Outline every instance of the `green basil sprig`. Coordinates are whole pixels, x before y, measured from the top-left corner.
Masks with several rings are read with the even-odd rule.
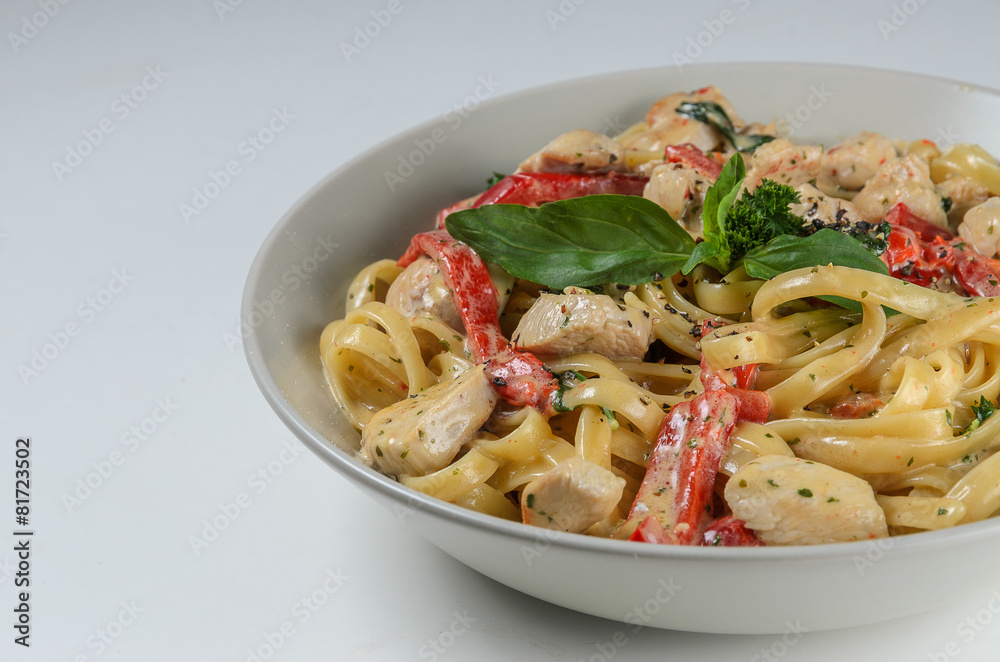
[[[446,220],[447,230],[453,237],[474,248],[483,260],[498,264],[513,275],[555,289],[612,282],[628,285],[639,284],[676,273],[688,259],[695,245],[694,240],[659,204],[637,196],[600,194],[547,203],[537,207],[507,204],[488,205],[451,213]]]
[[[667,277],[680,271],[686,274],[703,261],[724,273],[743,262],[753,278],[768,278],[796,268],[831,264],[887,274],[889,269],[861,241],[833,229],[823,229],[804,237],[791,233],[810,229],[787,209],[798,197],[793,188],[765,180],[754,194],[739,195],[746,172],[742,157],[736,153],[723,169],[717,181],[706,192],[703,214],[704,241],[696,243],[662,206],[641,197],[600,194],[547,203],[537,207],[506,204],[487,205],[455,212],[447,216],[446,227],[452,236],[473,248],[485,261],[495,263],[513,275],[556,290],[571,286],[588,286],[612,282],[631,286]]]

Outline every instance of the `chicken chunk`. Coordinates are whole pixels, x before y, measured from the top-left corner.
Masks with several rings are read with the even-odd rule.
[[[386,297],[386,303],[406,317],[429,316],[436,318],[456,330],[463,330],[463,325],[460,315],[455,305],[453,296],[442,273],[434,260],[426,256],[422,256],[405,268],[403,272],[389,286]]]
[[[662,206],[672,217],[683,225],[689,232],[700,233],[702,229],[702,219],[701,214],[704,203],[705,193],[712,183],[694,168],[681,163],[669,163],[656,166],[653,170],[643,192],[644,197]]]
[[[361,458],[368,464],[387,474],[402,476],[420,476],[442,469],[454,459],[460,448],[488,419],[498,401],[498,397],[481,365],[467,371],[454,380],[437,384],[424,391],[390,406],[376,413],[365,426],[362,435]]]
[[[820,146],[794,144],[782,137],[762,145],[756,149],[748,165],[745,183],[746,190],[753,191],[764,178],[793,187],[816,179],[819,169],[822,150]]]
[[[936,188],[941,195],[952,202],[947,214],[949,225],[953,228],[957,228],[964,219],[966,213],[974,207],[987,201],[990,197],[988,188],[983,184],[965,176],[956,175],[937,183]]]
[[[869,222],[880,221],[897,202],[904,202],[914,214],[942,228],[948,227],[946,215],[942,203],[942,197],[931,180],[927,163],[917,155],[910,155],[886,161],[875,174],[852,201],[862,212]]]
[[[681,115],[675,111],[682,102],[715,102],[721,106],[738,130],[746,124],[736,113],[735,109],[717,87],[707,87],[690,93],[674,93],[662,98],[653,104],[645,118],[647,126],[645,130],[632,135],[623,142],[627,149],[657,152],[661,152],[666,146],[687,143],[693,144],[705,152],[714,151],[724,146],[724,138],[716,129],[704,123]]]
[[[661,153],[669,145],[686,144],[693,144],[704,152],[716,151],[723,144],[719,132],[705,123],[678,115],[676,121],[662,123],[648,128],[631,136],[623,141],[627,149]]]
[[[828,194],[843,197],[858,192],[883,164],[897,156],[896,150],[892,142],[884,136],[873,132],[863,131],[828,149],[821,157],[817,187]]]
[[[867,223],[865,215],[850,201],[826,195],[815,186],[805,183],[795,187],[800,197],[800,203],[790,205],[789,209],[793,213],[804,218],[808,223],[823,228],[833,227],[838,228],[850,225],[856,225],[860,222]]]
[[[520,164],[519,171],[525,172],[591,173],[622,171],[626,168],[624,149],[618,142],[600,133],[583,129],[577,129],[562,134]]]
[[[958,232],[961,238],[970,244],[979,252],[988,257],[992,257],[1000,252],[1000,197],[990,197],[987,201],[972,208],[965,214],[963,222],[959,225]]]
[[[436,262],[428,256],[422,256],[409,265],[389,286],[386,296],[386,303],[398,312],[407,317],[430,316],[458,331],[462,331],[464,327],[460,314],[454,301],[454,296],[444,276]],[[488,269],[497,294],[498,309],[502,309],[506,304],[514,280],[512,276],[497,265],[489,264]]]
[[[527,484],[522,491],[521,508],[524,523],[548,529],[578,533],[611,515],[622,496],[626,481],[605,468],[574,455],[563,461],[547,472]]]
[[[749,462],[732,475],[725,488],[725,498],[735,517],[742,519],[766,545],[803,545],[853,541],[887,537],[888,531],[884,512],[877,503],[871,486],[862,479],[823,464],[781,455],[765,455]]]
[[[562,357],[584,352],[594,352],[616,360],[641,359],[652,340],[652,322],[645,311],[617,303],[609,296],[602,294],[542,294],[521,319],[513,335],[513,341],[519,349],[544,357]]]
[[[677,107],[682,103],[714,102],[722,108],[733,123],[734,127],[738,129],[742,128],[745,123],[739,116],[729,100],[724,96],[719,88],[714,86],[710,86],[691,92],[678,92],[670,94],[660,99],[652,105],[645,118],[649,126],[675,122],[684,118],[676,113]]]

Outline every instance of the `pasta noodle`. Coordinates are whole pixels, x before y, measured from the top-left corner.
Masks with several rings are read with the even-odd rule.
[[[644,197],[680,211],[674,220],[702,240],[701,214],[711,177],[746,138],[761,143],[743,155],[750,183],[758,171],[795,188],[803,202],[791,208],[807,224],[855,214],[854,229],[891,221],[885,272],[825,263],[790,269],[768,278],[752,277],[747,262],[725,273],[706,262],[685,273],[661,274],[634,285],[556,289],[511,275],[490,264],[496,298],[486,288],[474,296],[498,305],[498,329],[509,339],[490,337],[502,356],[538,356],[558,390],[548,408],[510,401],[504,393],[510,379],[497,376],[495,354],[483,353],[483,340],[439,310],[455,306],[467,327],[472,314],[451,300],[451,291],[467,288],[439,255],[412,266],[383,258],[362,270],[350,285],[344,318],[330,323],[320,338],[321,357],[333,396],[350,422],[363,433],[362,459],[416,491],[497,517],[592,535],[681,544],[795,544],[841,541],[942,529],[992,517],[1000,508],[1000,417],[989,417],[1000,393],[1000,297],[989,296],[997,271],[970,273],[962,260],[994,267],[992,259],[959,242],[945,222],[898,223],[900,210],[865,216],[862,200],[892,180],[892,203],[916,212],[936,185],[954,176],[968,177],[998,194],[996,161],[978,146],[959,146],[943,153],[929,141],[912,142],[888,164],[874,164],[863,188],[836,185],[837,149],[791,146],[814,159],[808,168],[783,156],[784,142],[766,126],[746,124],[730,111],[731,135],[714,123],[665,121],[662,100],[658,111],[614,139],[588,136],[586,147],[549,144],[518,171],[604,178],[642,176]],[[661,470],[669,430],[702,423],[677,414],[704,405],[721,423],[718,456],[703,488],[676,467],[656,493],[701,489],[706,504],[688,525],[683,512],[657,511],[649,490]],[[563,306],[545,331],[567,346],[529,343],[536,315],[552,297]],[[578,304],[593,318],[597,300],[610,302],[599,330],[574,336]],[[730,104],[713,88],[667,97],[678,109],[684,103]],[[892,238],[905,234],[918,242],[911,261],[900,267]],[[854,141],[854,163],[874,159],[876,137]],[[932,250],[953,255],[954,262],[928,276]],[[692,449],[715,442],[713,433],[697,432],[682,440]],[[690,156],[670,161],[671,146],[695,151],[713,166]],[[644,340],[638,352],[622,348],[634,335]],[[667,538],[650,530],[647,518],[657,519]],[[712,404],[737,402],[739,416]],[[751,402],[767,402],[763,416],[754,415]],[[701,471],[702,455],[691,455],[692,471]],[[447,296],[435,298],[435,282]]]

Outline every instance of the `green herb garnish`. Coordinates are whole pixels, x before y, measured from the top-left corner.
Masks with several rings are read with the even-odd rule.
[[[978,428],[980,424],[985,421],[996,412],[997,406],[988,400],[982,395],[979,404],[972,404],[971,409],[975,417],[969,424],[963,432],[963,434],[969,434]]]
[[[706,192],[703,214],[704,241],[697,243],[660,205],[638,196],[600,194],[547,203],[537,207],[507,204],[488,205],[457,211],[447,216],[447,229],[452,236],[473,248],[483,260],[497,264],[514,276],[557,290],[572,286],[592,286],[603,283],[635,285],[672,276],[679,271],[686,274],[703,261],[724,273],[743,263],[751,277],[766,279],[793,269],[831,264],[888,274],[887,268],[872,252],[849,235],[827,228],[815,231],[787,209],[798,197],[793,188],[765,180],[755,193],[739,196],[746,171],[741,155],[732,156],[715,183]],[[837,305],[852,305],[837,299]],[[809,235],[786,234],[791,231]]]
[[[492,187],[498,183],[507,176],[498,172],[494,172],[491,177],[486,180],[488,186]]]
[[[761,145],[774,140],[774,136],[755,134],[739,134],[724,109],[717,103],[709,101],[702,102],[682,102],[676,109],[677,113],[684,116],[709,125],[719,131],[738,151],[745,152],[754,150]]]

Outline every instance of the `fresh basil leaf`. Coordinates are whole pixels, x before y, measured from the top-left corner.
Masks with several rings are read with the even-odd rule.
[[[745,163],[739,154],[734,154],[722,169],[716,181],[706,192],[702,213],[704,242],[698,245],[708,244],[715,247],[695,248],[705,257],[695,260],[693,254],[681,271],[687,275],[698,263],[705,262],[723,272],[727,272],[732,253],[728,238],[727,216],[741,189],[742,183],[746,175]]]
[[[821,266],[831,264],[861,269],[888,275],[888,269],[884,263],[856,240],[846,234],[827,228],[805,237],[790,235],[782,235],[774,238],[765,245],[749,251],[744,258],[744,264],[748,274],[754,278],[768,279],[788,271],[804,267]]]
[[[805,237],[783,235],[775,238],[763,246],[752,250],[743,258],[747,274],[754,278],[768,279],[790,270],[831,264],[865,270],[888,275],[888,269],[883,262],[854,238],[836,230],[825,228]],[[855,312],[862,312],[860,302],[835,296],[822,296],[821,299]],[[896,314],[896,311],[886,308],[886,314]]]
[[[685,275],[689,274],[695,266],[704,262],[714,267],[718,260],[719,246],[712,242],[704,241],[696,244],[689,258],[680,269],[681,273]]]
[[[501,173],[494,171],[493,175],[486,180],[488,186],[491,187],[495,185],[507,176]]]
[[[497,264],[513,275],[555,289],[611,282],[629,285],[653,281],[658,273],[666,277],[676,273],[688,258],[694,248],[694,240],[660,205],[638,196],[600,194],[546,203],[539,207],[505,204],[497,204],[462,210],[448,215],[446,222],[448,232],[456,239],[472,247],[483,260]]]
[[[710,234],[713,238],[721,234],[725,225],[725,218],[729,208],[734,200],[746,175],[746,169],[744,161],[738,154],[734,154],[724,166],[715,182],[706,191],[703,209],[704,232],[707,238]]]

